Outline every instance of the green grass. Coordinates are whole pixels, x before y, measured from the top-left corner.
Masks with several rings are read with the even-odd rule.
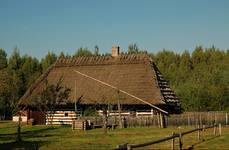
[[[52,127],[43,125],[30,126],[22,125],[22,136],[23,142],[17,144],[15,141],[17,126],[17,124],[10,121],[0,121],[0,149],[13,149],[17,148],[34,149],[94,149],[111,149],[116,147],[117,145],[127,143],[136,144],[158,139],[169,136],[173,131],[178,133],[178,129],[176,127],[172,127],[161,129],[155,127],[147,128],[133,128],[121,129],[109,130],[106,135],[103,129],[97,129],[89,130],[85,131],[77,130],[72,131],[71,126],[56,126]],[[190,135],[184,136],[184,147],[187,148],[194,144],[194,148],[203,149],[203,148],[210,149],[221,149],[225,148],[229,149],[229,128],[224,127],[222,130],[223,136],[214,138],[212,129],[207,130],[204,134],[205,134],[205,141],[201,142],[197,142],[197,132]],[[170,149],[171,141],[169,141],[164,143],[142,148],[143,149],[151,149],[155,148],[164,149]],[[194,128],[192,127],[182,127],[181,131],[186,131]],[[176,140],[176,148],[178,148],[178,140]]]

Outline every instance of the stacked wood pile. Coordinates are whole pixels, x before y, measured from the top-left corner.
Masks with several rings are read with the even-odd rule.
[[[87,130],[88,128],[88,124],[87,120],[73,120],[72,123],[72,130],[78,129],[79,130]]]

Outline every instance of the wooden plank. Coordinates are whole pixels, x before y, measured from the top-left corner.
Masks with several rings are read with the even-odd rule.
[[[104,82],[89,76],[80,72],[76,70],[72,70],[75,72],[87,78],[89,78],[102,84],[114,89],[123,93],[142,102],[149,105],[150,106],[163,113],[168,114],[168,112],[163,110],[163,109],[160,108],[144,100],[129,93],[123,90],[119,89],[116,87]]]

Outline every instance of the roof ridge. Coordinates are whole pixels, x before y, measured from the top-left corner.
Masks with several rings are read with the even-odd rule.
[[[149,62],[153,62],[149,55],[145,54],[122,54],[116,57],[113,57],[109,55],[107,56],[101,55],[103,56],[81,56],[63,57],[59,58],[56,62],[55,66],[59,67],[62,66],[72,66],[89,65],[98,65],[115,64],[132,64]]]

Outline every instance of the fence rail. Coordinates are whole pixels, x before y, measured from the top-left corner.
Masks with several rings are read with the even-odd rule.
[[[190,134],[194,132],[198,132],[198,141],[200,138],[200,132],[205,130],[207,129],[214,128],[214,129],[213,133],[215,137],[216,135],[216,127],[218,127],[219,135],[221,135],[221,124],[217,125],[215,124],[210,126],[204,127],[206,126],[201,127],[191,130],[185,132],[181,132],[176,134],[172,133],[174,134],[168,137],[153,141],[145,142],[147,143],[135,144],[126,144],[118,145],[116,149],[113,150],[132,150],[134,148],[138,148],[152,145],[160,143],[167,141],[172,140],[172,145],[171,149],[175,150],[174,149],[174,144],[175,138],[179,138],[179,149],[182,149],[183,143],[182,137],[185,135]]]

